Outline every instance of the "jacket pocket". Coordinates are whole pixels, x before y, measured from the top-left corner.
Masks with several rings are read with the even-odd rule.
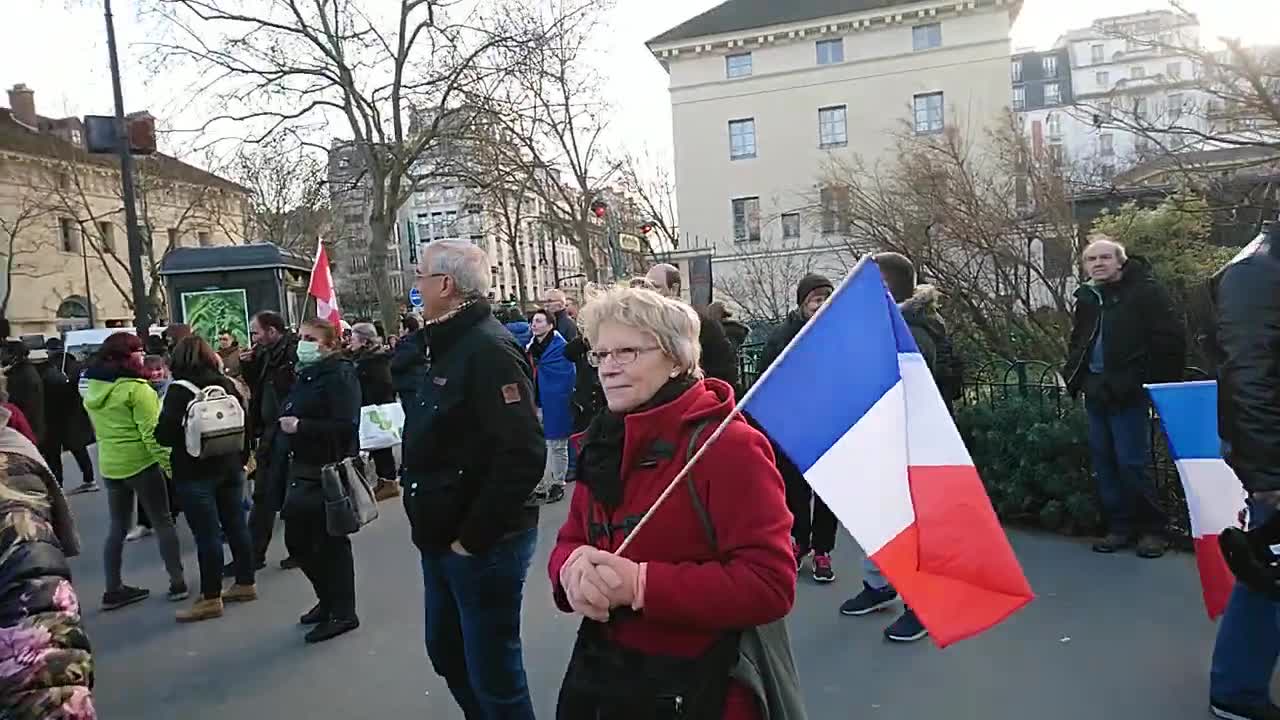
[[[406,474],[404,482],[404,506],[411,525],[413,542],[422,550],[446,546],[454,540],[466,505],[466,500],[462,484],[464,471],[456,469],[420,474]]]

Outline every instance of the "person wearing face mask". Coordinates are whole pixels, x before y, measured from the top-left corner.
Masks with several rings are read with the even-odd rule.
[[[112,610],[148,598],[150,590],[125,585],[120,574],[125,533],[133,524],[135,498],[139,500],[152,520],[158,540],[157,546],[169,576],[169,601],[185,600],[189,593],[184,577],[179,541],[169,509],[169,499],[164,475],[171,472],[169,450],[155,441],[154,432],[160,413],[159,398],[143,377],[143,343],[132,333],[121,332],[108,336],[87,372],[88,384],[84,404],[96,433],[101,473],[108,492],[110,527],[104,550],[106,588],[102,602],[103,610]]]
[[[563,720],[687,717],[708,720],[755,720],[763,717],[765,675],[798,697],[796,670],[757,673],[754,679],[737,676],[743,630],[773,623],[789,614],[796,594],[796,569],[790,546],[791,513],[768,439],[739,417],[729,422],[686,477],[685,487],[676,488],[622,554],[618,546],[735,407],[733,387],[700,372],[699,318],[691,307],[647,289],[617,288],[583,306],[580,317],[609,407],[589,425],[579,461],[579,477],[568,515],[551,553],[548,569],[557,606],[583,618],[560,692],[556,717]],[[790,656],[789,643],[784,640],[770,650]],[[801,711],[784,715],[802,719]]]
[[[283,511],[286,546],[312,585],[319,602],[299,619],[302,625],[314,625],[305,638],[308,643],[321,642],[358,628],[359,622],[356,614],[354,564],[350,539],[346,535],[334,536],[327,531],[325,502],[320,483],[322,467],[357,455],[361,392],[354,365],[343,354],[337,329],[326,320],[314,319],[303,323],[297,348],[297,381],[282,406],[278,424],[289,455],[288,484]]]
[[[551,313],[545,310],[537,310],[532,314],[530,324],[532,337],[526,348],[534,376],[534,394],[542,421],[547,453],[543,478],[531,497],[531,502],[538,504],[558,502],[563,499],[569,459],[568,439],[571,433],[573,421],[570,403],[576,380],[576,367],[565,355],[567,343],[555,327]]]

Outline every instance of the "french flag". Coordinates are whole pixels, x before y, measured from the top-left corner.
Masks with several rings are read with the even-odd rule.
[[[1224,612],[1235,580],[1220,550],[1218,537],[1224,529],[1238,525],[1241,511],[1245,508],[1246,493],[1237,477],[1222,457],[1217,424],[1217,383],[1212,381],[1147,385],[1148,391],[1167,437],[1169,449],[1183,485],[1188,507],[1193,541],[1206,609],[1210,619],[1216,619]]]
[[[917,614],[940,648],[983,632],[1030,602],[1034,595],[998,521],[980,477],[909,330],[884,285],[877,265],[865,257],[745,398],[747,412],[769,433]]]

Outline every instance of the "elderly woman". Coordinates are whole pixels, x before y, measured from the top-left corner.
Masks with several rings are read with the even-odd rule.
[[[363,322],[354,324],[349,347],[349,356],[355,366],[362,397],[362,406],[390,404],[396,402],[396,395],[391,369],[391,356],[384,347],[379,331],[373,323]],[[377,501],[389,499],[400,495],[395,457],[393,447],[374,449],[369,453],[378,476],[374,490]]]
[[[734,418],[686,478],[686,486],[673,492],[623,554],[616,550],[698,448],[734,408],[733,388],[719,379],[703,379],[699,366],[699,320],[692,308],[647,289],[615,289],[583,307],[581,317],[608,406],[588,427],[579,465],[579,481],[548,565],[556,602],[562,610],[584,616],[560,696],[557,718],[718,718],[748,720],[765,717],[758,694],[729,676],[737,663],[740,632],[777,621],[792,609],[797,572],[790,548],[790,515],[768,440],[740,418]]]

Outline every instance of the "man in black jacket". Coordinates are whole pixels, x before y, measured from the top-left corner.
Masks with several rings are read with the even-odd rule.
[[[1249,494],[1250,524],[1256,527],[1272,519],[1280,506],[1280,226],[1267,224],[1262,235],[1213,278],[1213,293],[1216,315],[1214,339],[1218,381],[1218,424],[1224,458]],[[1280,646],[1280,635],[1277,631],[1277,604],[1268,597],[1237,582],[1220,623],[1212,663],[1210,683],[1211,710],[1219,717],[1248,720],[1280,718],[1280,709],[1270,701],[1269,691]]]
[[[81,472],[82,484],[69,492],[89,492],[98,490],[92,463],[87,448],[93,441],[93,430],[78,389],[78,382],[81,370],[80,362],[64,350],[63,342],[55,337],[46,341],[47,361],[41,369],[45,409],[46,430],[40,448],[60,487],[64,480],[62,457],[64,451],[71,452]]]
[[[737,356],[720,323],[701,309],[695,308],[700,320],[701,367],[705,375],[723,380],[735,389],[735,394],[740,393]],[[656,265],[649,271],[645,279],[660,293],[670,298],[681,299],[682,280],[679,271],[675,266],[666,263]]]
[[[412,528],[412,538],[421,553],[425,590],[426,645],[433,667],[447,682],[466,718],[534,719],[524,668],[520,636],[520,613],[523,588],[536,541],[538,510],[525,504],[543,474],[546,448],[533,400],[531,369],[508,330],[494,317],[486,297],[491,283],[487,254],[469,242],[444,240],[431,243],[422,254],[416,284],[423,297],[429,367],[406,417],[402,460],[405,508]]]
[[[1076,301],[1069,353],[1064,373],[1070,393],[1084,392],[1088,417],[1091,460],[1108,528],[1107,536],[1093,545],[1094,552],[1112,553],[1129,546],[1138,538],[1138,555],[1147,558],[1158,558],[1166,551],[1165,528],[1167,520],[1156,504],[1154,483],[1146,470],[1150,460],[1150,421],[1144,383],[1174,382],[1181,379],[1185,361],[1186,344],[1185,329],[1167,294],[1154,278],[1149,264],[1141,257],[1128,257],[1123,246],[1104,235],[1093,235],[1083,254],[1083,265],[1090,279],[1076,291]]]
[[[19,408],[26,417],[39,442],[43,444],[46,434],[44,389],[40,373],[29,359],[29,350],[21,340],[12,340],[6,342],[0,355],[0,367],[7,379],[10,401]]]
[[[552,314],[556,331],[560,333],[566,342],[573,342],[579,335],[576,322],[569,312],[566,293],[557,288],[548,290],[543,299],[543,309]]]

